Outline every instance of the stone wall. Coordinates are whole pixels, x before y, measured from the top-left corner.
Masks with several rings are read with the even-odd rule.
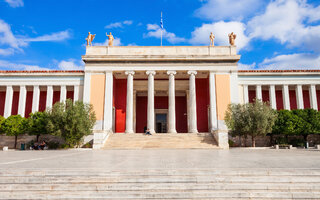
[[[270,136],[258,137],[256,137],[256,147],[269,147],[275,144],[276,141],[285,136],[281,135],[275,135],[277,136],[273,136],[272,141],[270,140]],[[315,134],[313,135],[309,135],[307,138],[308,143],[309,141],[309,146],[312,147],[318,144],[320,144],[320,134]],[[240,145],[239,137],[233,137],[229,136],[229,140],[233,141],[235,143],[232,145],[229,146],[231,147],[239,147]],[[288,136],[288,140],[292,142],[295,140],[299,140],[303,141],[303,136]],[[251,147],[252,145],[252,140],[250,136],[246,139],[246,145],[247,147]],[[242,147],[246,146],[245,145],[244,143],[244,139],[242,136]]]

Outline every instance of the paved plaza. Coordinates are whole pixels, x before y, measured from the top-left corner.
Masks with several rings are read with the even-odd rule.
[[[207,149],[154,149],[132,150],[59,150],[37,151],[0,151],[0,168],[12,168],[55,169],[65,168],[82,169],[105,169],[109,170],[128,169],[180,169],[184,168],[189,169],[197,168],[201,169],[212,168],[295,168],[300,169],[305,168],[320,169],[320,150],[303,150],[305,149],[289,150],[261,149],[241,149],[240,148],[227,150]]]

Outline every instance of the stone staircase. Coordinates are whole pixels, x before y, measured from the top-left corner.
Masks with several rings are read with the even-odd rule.
[[[200,133],[196,134],[188,133],[182,133],[174,134],[162,133],[150,135],[140,134],[132,134],[117,133],[110,135],[103,148],[104,149],[133,149],[156,148],[180,149],[185,148],[205,149],[210,148],[218,148],[218,147],[213,137],[210,133]]]
[[[129,170],[127,169],[114,171],[102,169],[70,169],[66,168],[64,169],[2,169],[0,172],[0,199],[4,199],[8,200],[15,199],[94,199],[217,199],[221,200],[238,199],[277,199],[281,200],[292,199],[320,199],[320,169],[240,169],[229,168],[221,169],[167,169]]]

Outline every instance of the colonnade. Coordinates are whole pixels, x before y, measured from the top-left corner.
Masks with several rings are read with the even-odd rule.
[[[187,73],[189,76],[189,105],[188,113],[189,121],[188,132],[193,133],[197,133],[197,120],[196,97],[196,77],[197,71],[188,71]],[[175,96],[175,76],[177,72],[170,69],[167,73],[169,81],[168,94],[168,133],[177,133],[176,129]],[[133,109],[133,79],[135,72],[133,71],[126,71],[125,73],[127,76],[127,83],[126,116],[126,133],[133,133],[134,128]],[[154,78],[156,74],[156,71],[146,71],[146,75],[148,76],[148,94],[147,117],[147,126],[151,133],[155,133],[155,119],[154,96]],[[212,92],[210,92],[210,95],[214,95]]]
[[[6,118],[10,116],[11,115],[13,100],[13,93],[14,95],[13,85],[7,85],[6,88],[5,104],[4,109],[4,117]],[[27,86],[25,85],[20,85],[19,92],[18,110],[18,114],[24,117],[25,115],[26,106],[27,94]],[[39,111],[40,97],[40,85],[33,85],[32,110],[32,112],[36,112]],[[47,92],[46,97],[46,106],[47,108],[51,108],[53,103],[53,98],[54,94],[53,85],[49,85],[45,87]],[[60,88],[60,102],[64,102],[66,100],[67,96],[67,86],[65,85],[61,85]],[[78,101],[79,97],[79,85],[74,85],[74,95],[73,99],[74,101]]]
[[[318,110],[317,98],[316,89],[316,85],[314,84],[310,84],[308,85],[303,85],[308,87],[310,103],[310,107],[313,109]],[[290,101],[289,86],[291,86],[292,85],[285,84],[284,85],[280,85],[281,87],[283,102],[284,109],[289,110],[290,110]],[[295,93],[297,105],[297,109],[304,109],[304,104],[302,84],[296,84],[298,85],[293,85],[295,88]],[[273,109],[277,109],[276,92],[276,88],[275,90],[276,85],[268,85],[269,93],[270,105]],[[256,99],[261,99],[262,101],[262,85],[251,85],[255,87],[256,95]],[[248,86],[250,85],[243,85],[244,103],[248,103],[249,101],[249,93]]]

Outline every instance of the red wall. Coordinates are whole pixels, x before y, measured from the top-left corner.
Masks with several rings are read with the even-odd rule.
[[[40,95],[39,106],[39,111],[41,111],[41,112],[45,110],[46,108],[46,101],[47,91],[40,91]]]
[[[14,91],[13,96],[12,106],[11,115],[17,115],[18,113],[19,96],[19,91]]]
[[[253,103],[255,98],[256,98],[256,91],[254,90],[249,90],[248,93],[249,99],[249,103]]]
[[[67,99],[71,99],[73,102],[74,98],[74,91],[67,91]]]
[[[3,116],[4,114],[5,99],[6,93],[5,91],[1,91],[0,94],[0,115]]]
[[[306,109],[307,108],[311,108],[310,104],[309,91],[307,90],[303,90],[303,94],[304,108]]]
[[[187,101],[186,96],[176,96],[175,100],[176,112],[176,129],[178,133],[186,133],[188,132],[187,123]]]
[[[316,90],[316,95],[317,93],[316,97],[317,95],[317,100],[318,110],[320,110],[320,90]]]
[[[270,90],[262,90],[262,98],[263,102],[270,102],[269,91]]]
[[[29,117],[29,115],[32,111],[32,103],[33,95],[33,91],[27,91],[26,103],[25,112],[25,117]]]
[[[142,96],[137,96],[136,99],[136,132],[139,133],[143,133],[144,131],[144,127],[148,126],[147,125],[147,98],[146,96],[140,97]]]
[[[60,91],[54,91],[53,94],[53,105],[57,102],[61,101],[60,100]]]
[[[155,106],[154,104],[155,109],[168,109],[168,96],[155,96],[155,101],[154,99]]]
[[[276,90],[276,98],[277,110],[279,110],[284,109],[282,95],[282,90]]]
[[[296,91],[294,90],[289,90],[290,102],[290,109],[292,110],[297,109],[296,93]]]
[[[201,78],[197,79],[196,80],[196,96],[197,116],[197,127],[199,132],[208,132],[208,115],[209,95],[209,80],[208,78],[204,79],[199,79]]]
[[[115,102],[115,132],[125,132],[126,111],[126,104],[127,84],[127,80],[125,79],[114,79],[115,90],[114,94]],[[139,111],[137,108],[137,116],[139,112]]]

